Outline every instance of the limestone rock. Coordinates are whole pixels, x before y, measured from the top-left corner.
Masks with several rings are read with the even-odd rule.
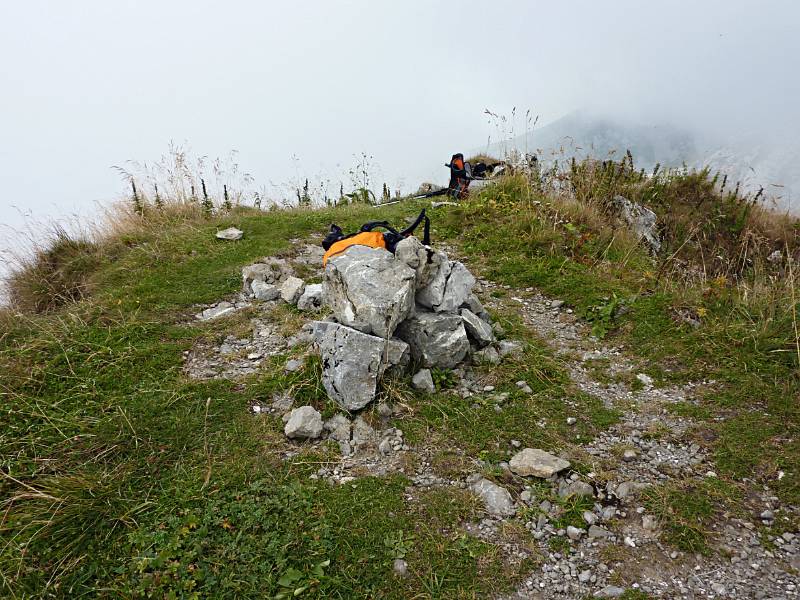
[[[412,386],[416,389],[427,393],[431,393],[435,392],[435,387],[430,369],[420,369],[412,378]]]
[[[462,319],[457,315],[438,314],[429,312],[419,312],[400,324],[397,330],[398,337],[408,343],[413,358],[425,367],[453,368],[463,360],[469,350],[469,343]]]
[[[323,426],[325,430],[329,432],[329,437],[334,440],[342,442],[350,442],[350,436],[351,424],[348,418],[342,414],[337,414],[324,422]]]
[[[216,232],[216,238],[219,239],[229,241],[233,241],[242,239],[244,232],[234,227],[231,227],[226,229]]]
[[[661,242],[657,228],[657,218],[654,212],[647,208],[634,202],[630,201],[622,196],[616,195],[611,202],[612,206],[616,209],[620,217],[633,231],[640,239],[644,240],[648,247],[654,254],[658,253],[661,247]]]
[[[352,246],[345,252],[330,259],[327,264],[323,286],[325,298],[338,322],[363,332],[384,338],[391,337],[397,325],[411,314],[414,308],[415,271],[384,249],[361,246]]]
[[[405,367],[410,360],[408,344],[395,339],[387,341],[381,338],[366,334],[341,324],[325,321],[313,322],[315,341],[319,346],[322,358],[323,384],[330,398],[337,402],[341,407],[349,411],[358,410],[370,403],[374,398],[378,379],[389,367]]]
[[[269,301],[276,300],[280,295],[280,290],[276,285],[257,280],[251,282],[250,287],[253,295],[257,300],[264,301]]]
[[[483,364],[494,365],[499,364],[501,359],[497,350],[492,346],[487,346],[487,347],[473,354],[472,359],[473,363],[477,365],[485,365]]]
[[[570,462],[555,456],[540,449],[535,449],[527,448],[513,456],[509,462],[509,466],[512,472],[518,475],[525,476],[530,475],[543,478],[547,478],[565,469],[570,467]]]
[[[215,319],[234,312],[236,308],[232,303],[224,301],[219,303],[215,306],[204,310],[200,313],[196,315],[196,318],[203,321]]]
[[[303,293],[305,286],[304,281],[298,277],[290,276],[283,281],[280,287],[281,298],[286,302],[290,304],[296,304]]]
[[[438,257],[439,263],[428,284],[417,292],[416,300],[421,305],[431,309],[435,312],[456,312],[460,306],[466,302],[472,294],[472,289],[476,282],[475,278],[462,263],[455,261],[447,261],[439,254],[434,255]]]
[[[304,311],[311,311],[320,309],[323,304],[323,284],[310,284],[305,286],[304,290],[297,302],[297,309]]]
[[[272,257],[268,257],[261,262],[246,266],[242,269],[243,291],[248,294],[253,294],[252,283],[258,281],[269,284],[277,284],[291,274],[290,268],[284,259]]]
[[[508,490],[484,478],[480,478],[472,484],[470,489],[483,501],[488,512],[494,516],[503,517],[509,517],[515,514],[515,510],[513,500]]]
[[[481,347],[488,345],[494,341],[494,335],[491,326],[485,321],[478,317],[475,313],[468,309],[461,309],[461,314],[467,334],[473,340]]]
[[[323,424],[321,416],[317,410],[310,406],[302,406],[292,410],[284,430],[286,436],[293,439],[316,439],[321,433],[323,428]]]

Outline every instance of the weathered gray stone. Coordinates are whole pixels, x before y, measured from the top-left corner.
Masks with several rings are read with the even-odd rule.
[[[488,512],[494,516],[503,517],[509,517],[515,514],[515,510],[513,500],[508,490],[484,478],[480,478],[472,484],[470,489],[483,501]]]
[[[405,264],[415,271],[416,278],[415,283],[416,290],[427,287],[438,270],[439,263],[443,260],[447,263],[447,256],[440,252],[438,253],[430,248],[425,247],[414,235],[404,239],[396,245],[395,252],[395,258],[399,261]]]
[[[433,367],[450,368],[454,367],[463,360],[469,350],[469,343],[463,321],[459,315],[438,314],[429,312],[418,312],[400,324],[397,330],[398,337],[409,344],[412,356],[417,361],[425,367]]]
[[[640,239],[644,240],[648,247],[654,254],[658,253],[661,247],[661,243],[657,228],[657,218],[654,212],[643,206],[629,200],[619,195],[614,197],[611,203],[613,207],[617,210],[620,217],[633,231]]]
[[[303,293],[305,286],[304,281],[298,277],[290,276],[285,279],[281,284],[279,289],[280,289],[281,298],[286,302],[290,304],[296,304]]]
[[[621,588],[617,586],[609,585],[594,593],[592,597],[599,598],[617,598],[621,596],[625,593],[625,589]]]
[[[602,527],[595,525],[591,525],[588,530],[588,534],[589,538],[609,538],[614,537],[612,533]]]
[[[579,480],[569,483],[559,490],[559,496],[562,498],[567,498],[575,496],[580,497],[594,497],[594,488],[588,483]]]
[[[304,359],[291,359],[286,362],[284,369],[287,373],[291,373],[296,372],[302,369],[304,365]]]
[[[307,284],[304,290],[297,302],[297,309],[304,311],[311,311],[320,309],[323,304],[323,284]]]
[[[397,325],[411,314],[414,308],[415,271],[384,249],[361,246],[352,246],[344,253],[331,258],[327,264],[323,286],[325,299],[333,311],[336,321],[363,332],[384,338],[391,337]]]
[[[475,278],[462,263],[455,261],[448,261],[443,253],[436,253],[431,257],[435,262],[430,263],[433,274],[427,285],[418,290],[416,298],[417,303],[436,312],[456,312],[471,296],[473,286],[476,282]]]
[[[412,378],[412,386],[416,389],[427,393],[431,393],[435,392],[435,387],[430,369],[420,369]]]
[[[234,227],[231,227],[226,229],[222,230],[216,232],[216,238],[229,241],[233,241],[242,239],[244,232]]]
[[[377,441],[378,436],[373,427],[366,422],[360,415],[353,421],[352,428],[352,441],[353,445],[362,448],[366,446],[374,445]]]
[[[508,340],[503,340],[498,343],[498,351],[501,358],[503,358],[509,355],[519,356],[522,351],[522,345],[520,342]]]
[[[474,294],[470,294],[470,295],[462,306],[463,308],[467,308],[475,314],[480,318],[488,323],[490,322],[490,316],[478,298]]]
[[[321,434],[323,427],[321,416],[317,410],[310,406],[302,406],[291,411],[289,418],[284,429],[285,436],[294,439],[315,439]]]
[[[246,266],[242,270],[243,288],[243,292],[250,294],[253,292],[251,286],[254,281],[258,281],[270,284],[277,284],[291,274],[290,269],[285,260],[273,257],[268,257],[261,262]]]
[[[543,478],[547,478],[565,469],[570,467],[570,462],[555,456],[540,449],[535,449],[527,448],[513,456],[509,462],[509,466],[512,472],[518,475],[525,476],[534,476]]]
[[[267,301],[276,300],[280,295],[280,290],[276,285],[257,280],[250,282],[250,288],[255,299],[262,301]]]
[[[325,321],[317,321],[313,323],[315,340],[319,346],[322,358],[323,384],[330,398],[349,411],[361,409],[374,399],[378,379],[389,367],[405,367],[410,359],[408,345],[400,340],[392,339],[387,341],[376,336],[369,335],[337,323]]]
[[[224,301],[219,303],[215,306],[204,310],[200,313],[196,315],[196,318],[200,320],[210,320],[218,318],[234,312],[236,308],[232,303]]]
[[[345,442],[350,442],[350,436],[351,424],[348,418],[342,414],[337,414],[325,421],[323,426],[325,430],[329,432],[329,437],[334,440]]]
[[[473,354],[472,358],[472,362],[477,365],[495,365],[500,363],[500,355],[496,349],[492,346],[487,346],[487,347]]]
[[[583,535],[585,533],[583,529],[572,526],[567,526],[566,532],[568,537],[572,540],[579,540]]]
[[[462,309],[461,314],[467,334],[472,339],[481,347],[483,347],[493,342],[495,338],[490,325],[485,321],[478,317],[475,313],[468,309]]]

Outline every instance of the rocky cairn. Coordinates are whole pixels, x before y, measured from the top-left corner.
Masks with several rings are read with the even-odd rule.
[[[333,312],[330,320],[313,322],[314,339],[320,351],[323,368],[323,383],[329,396],[347,411],[359,410],[374,400],[379,378],[388,371],[403,372],[412,364],[426,370],[432,368],[452,368],[495,341],[488,315],[472,292],[476,279],[462,263],[450,260],[444,252],[425,247],[416,237],[409,237],[398,244],[395,255],[383,249],[355,246],[327,261],[322,288],[323,303]],[[418,389],[431,390],[428,371],[416,379],[426,381]]]

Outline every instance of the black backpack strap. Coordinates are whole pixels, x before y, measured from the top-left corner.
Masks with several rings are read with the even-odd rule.
[[[331,223],[329,233],[325,237],[322,242],[322,247],[327,251],[333,244],[342,239],[346,237],[343,233],[343,230],[337,225]]]
[[[386,229],[390,232],[397,234],[399,232],[391,226],[388,221],[371,221],[362,225],[360,232],[369,232],[373,230],[378,227]]]

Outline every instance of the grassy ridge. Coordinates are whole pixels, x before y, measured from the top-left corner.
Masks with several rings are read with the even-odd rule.
[[[313,362],[304,372],[286,376],[280,358],[244,385],[225,381],[188,381],[181,375],[182,353],[201,339],[216,339],[215,325],[183,326],[197,303],[213,302],[239,289],[241,265],[291,248],[289,240],[319,233],[333,220],[350,230],[377,217],[400,223],[421,205],[407,202],[376,209],[363,204],[316,211],[237,212],[207,220],[188,214],[140,221],[105,241],[69,247],[76,252],[69,269],[44,265],[60,273],[58,302],[38,302],[53,291],[32,285],[22,290],[44,314],[9,312],[0,317],[0,469],[0,591],[13,597],[52,596],[252,597],[308,588],[305,593],[329,597],[479,597],[513,583],[530,565],[508,565],[495,546],[461,534],[458,524],[477,515],[475,502],[458,491],[434,491],[408,501],[405,477],[366,478],[335,489],[307,477],[330,460],[332,449],[308,451],[289,463],[281,458],[286,445],[278,419],[252,419],[247,406],[291,385],[310,390],[315,377]],[[696,440],[712,449],[727,488],[665,489],[652,500],[674,524],[671,541],[702,547],[705,521],[717,510],[739,507],[740,488],[768,482],[785,502],[798,504],[798,365],[795,351],[793,281],[762,259],[782,244],[796,254],[796,226],[783,220],[773,222],[693,175],[648,179],[577,170],[565,181],[508,177],[460,206],[432,210],[435,240],[457,245],[472,267],[501,284],[538,288],[567,302],[601,334],[639,354],[658,381],[714,380],[699,402],[676,408],[696,418]],[[574,432],[529,428],[545,412],[563,423],[568,399],[591,416],[579,433],[589,438],[616,418],[591,398],[576,396],[555,358],[510,315],[496,315],[511,332],[527,341],[524,358],[493,373],[500,389],[515,393],[514,381],[526,378],[536,393],[529,399],[514,397],[508,411],[466,406],[446,393],[427,398],[411,396],[404,381],[394,389],[416,410],[400,423],[410,439],[433,439],[493,464],[511,438],[553,449]],[[667,228],[665,256],[655,261],[607,213],[602,200],[615,193],[650,202]],[[443,450],[436,460],[443,473],[462,475],[473,467]],[[243,241],[229,245],[213,239],[215,229],[235,225],[247,232]],[[403,555],[415,566],[411,578],[392,577],[390,561]],[[701,257],[715,252],[730,258],[731,268],[707,264],[704,278]],[[693,221],[713,223],[686,242]],[[753,261],[738,261],[744,235]],[[330,412],[323,399],[309,392],[307,400]],[[71,280],[79,283],[81,294],[70,296]],[[674,502],[689,493],[697,502]]]

